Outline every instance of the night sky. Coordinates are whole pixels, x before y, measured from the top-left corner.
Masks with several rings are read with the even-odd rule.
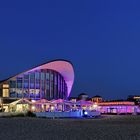
[[[34,0],[28,1],[24,0],[24,1],[19,0],[15,1],[9,0],[9,1],[0,1],[0,80],[4,79],[8,77],[33,67],[39,64],[55,59],[64,59],[69,60],[73,63],[75,70],[75,81],[71,96],[76,96],[82,92],[88,93],[91,96],[98,94],[102,96],[106,99],[118,99],[127,98],[127,95],[134,94],[140,94],[140,0],[106,0],[108,1],[102,0],[73,0],[69,1],[65,0],[44,0],[38,1]]]

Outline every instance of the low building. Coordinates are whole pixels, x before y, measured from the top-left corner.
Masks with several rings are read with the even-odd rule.
[[[85,100],[85,101],[89,99],[89,98],[88,94],[84,93],[82,93],[78,95],[78,100]]]
[[[103,100],[101,96],[97,95],[95,97],[94,95],[91,99],[92,102],[101,103]]]
[[[140,105],[140,96],[138,95],[129,95],[127,99],[128,101],[132,101],[135,102],[136,105]]]
[[[140,110],[139,106],[136,106],[134,102],[128,101],[118,101],[112,102],[113,101],[109,102],[106,102],[98,103],[98,105],[100,108],[100,112],[103,114],[135,114],[140,112]]]
[[[78,101],[77,100],[77,98],[75,97],[71,97],[70,96],[69,101],[74,102]]]

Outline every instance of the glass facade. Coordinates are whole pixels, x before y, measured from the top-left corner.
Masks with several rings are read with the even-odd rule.
[[[23,98],[40,99],[45,99],[49,100],[56,99],[66,99],[68,94],[68,91],[66,83],[62,75],[56,71],[48,69],[44,69],[36,71],[35,71],[28,73],[24,73],[26,74],[19,75],[13,80],[9,80],[9,97],[16,98]]]

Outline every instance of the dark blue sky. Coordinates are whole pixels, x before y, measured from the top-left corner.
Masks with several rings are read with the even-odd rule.
[[[140,7],[140,0],[119,0],[115,1],[111,0],[106,1],[102,0],[92,0],[84,1],[80,0],[76,1],[58,0],[51,1],[47,0],[38,1],[34,0],[30,1],[12,1],[0,1],[0,79],[7,78],[7,77],[28,69],[41,63],[55,59],[66,59],[73,62],[75,69],[75,81],[71,96],[75,96],[82,92],[87,92],[90,96],[98,94],[106,98],[111,98],[116,99],[125,98],[130,94],[140,94]]]

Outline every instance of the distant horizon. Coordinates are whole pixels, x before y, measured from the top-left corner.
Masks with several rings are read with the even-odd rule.
[[[78,97],[79,94],[84,93],[88,95],[90,99],[91,97],[92,99],[92,97],[97,95],[101,96],[104,100],[126,100],[128,96],[133,95],[140,95],[139,93],[135,94],[132,94],[135,92],[131,91],[132,92],[134,92],[125,96],[127,97],[120,98],[122,97],[118,98],[112,98],[108,97],[110,98],[105,98],[99,94],[90,94],[89,96],[89,93],[83,92],[77,93],[77,96],[75,93],[75,96],[71,96],[71,93],[69,97]],[[33,66],[32,67],[22,71],[14,74],[9,77],[7,77],[3,79],[2,80],[0,76],[0,82],[7,79],[20,73],[24,71],[26,71],[30,69],[32,69],[37,66],[44,64],[47,62],[47,63],[50,62],[58,60],[64,60],[70,62],[73,66],[73,63],[69,60],[64,59],[60,58],[55,59],[49,60],[39,63],[41,64],[37,64]],[[72,89],[73,91],[73,88]]]
[[[82,91],[82,90],[81,88],[81,92],[77,93],[78,94],[74,93],[73,92],[74,89],[72,87],[72,93],[71,91],[70,97],[77,97],[79,94],[84,93],[88,94],[90,98],[94,96],[98,95],[103,97],[103,99],[108,100],[119,100],[123,99],[126,100],[129,95],[136,95],[140,95],[140,90],[134,90],[128,92],[128,94],[127,93],[125,97],[121,97],[115,98],[116,97],[112,98],[111,96],[107,95],[109,97],[105,97],[103,96],[99,93],[100,94],[96,93],[94,94],[93,92],[93,94]],[[28,68],[27,70],[27,68],[17,73],[15,73],[11,75],[6,77],[7,78],[1,79],[1,78],[0,76],[0,81],[2,81],[9,78],[10,77],[14,76],[22,72],[33,68],[39,65],[43,64],[47,62],[50,62],[56,60],[65,60],[70,62],[71,64],[72,62],[72,66],[73,65],[72,61],[66,59],[60,58],[55,58],[57,59],[48,60],[44,61],[44,60],[39,64],[37,64],[33,66]],[[74,94],[75,96],[72,95]],[[74,88],[74,85],[73,86]],[[129,93],[130,92],[130,94]]]

